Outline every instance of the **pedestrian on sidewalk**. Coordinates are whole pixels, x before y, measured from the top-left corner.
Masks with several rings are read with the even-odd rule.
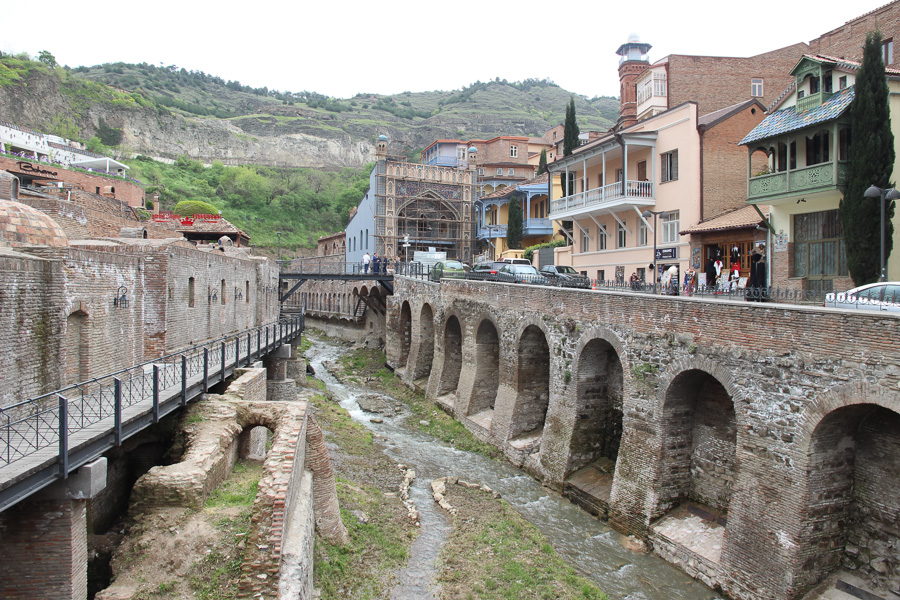
[[[367,274],[368,272],[371,259],[367,251],[364,255],[362,260],[364,268],[364,273]]]

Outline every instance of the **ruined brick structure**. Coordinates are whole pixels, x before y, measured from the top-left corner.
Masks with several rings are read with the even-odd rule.
[[[900,582],[897,530],[892,526],[900,515],[900,390],[899,318],[795,306],[573,290],[456,280],[438,284],[397,277],[394,295],[387,298],[386,347],[388,362],[407,383],[416,384],[479,437],[503,450],[508,458],[548,484],[576,498],[580,479],[594,478],[593,501],[616,528],[649,539],[655,551],[693,575],[739,599],[797,599],[839,566],[895,590]],[[702,515],[706,534],[719,541],[719,549],[671,538],[671,525],[682,509]]]

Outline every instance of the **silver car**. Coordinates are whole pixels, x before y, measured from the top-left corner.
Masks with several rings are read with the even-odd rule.
[[[830,293],[826,295],[824,305],[826,307],[872,311],[900,313],[900,282],[880,282],[857,287],[846,292]]]

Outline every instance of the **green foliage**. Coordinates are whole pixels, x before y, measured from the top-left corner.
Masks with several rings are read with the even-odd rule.
[[[635,380],[643,382],[647,380],[648,377],[655,375],[659,372],[659,368],[657,366],[650,363],[643,363],[639,365],[635,365],[632,369],[632,374]]]
[[[48,133],[62,137],[66,139],[81,141],[81,130],[69,115],[57,114],[52,117],[47,130]]]
[[[174,213],[179,215],[188,217],[199,214],[218,214],[219,210],[214,206],[206,202],[195,200],[186,200],[176,204],[173,210]]]
[[[254,245],[275,248],[277,244],[275,231],[282,231],[282,249],[314,248],[318,237],[343,230],[349,219],[350,208],[356,207],[368,189],[370,165],[361,170],[346,168],[336,172],[326,172],[314,169],[279,168],[255,166],[225,167],[221,161],[215,161],[208,167],[182,154],[173,165],[157,162],[144,155],[128,162],[131,175],[144,183],[148,198],[159,195],[159,209],[171,210],[181,201],[199,201],[215,207],[212,214],[222,211],[222,216],[249,235]]]
[[[118,146],[121,142],[123,133],[121,129],[111,128],[101,116],[98,125],[98,136],[101,142],[106,146],[113,147]]]
[[[507,244],[510,249],[521,249],[522,245],[523,227],[523,213],[521,204],[517,196],[513,196],[510,202],[508,212],[507,235]]]
[[[86,149],[91,152],[98,154],[104,155],[108,155],[110,153],[109,148],[103,144],[102,140],[97,136],[92,136],[86,144]]]
[[[882,54],[881,34],[871,31],[866,38],[863,60],[855,82],[855,95],[849,109],[852,137],[852,148],[846,194],[840,203],[840,213],[849,271],[856,286],[876,281],[880,278],[881,234],[881,199],[864,197],[864,191],[872,185],[882,188],[892,187],[890,180],[895,156],[888,101],[888,91]],[[893,234],[892,220],[895,210],[895,201],[887,199],[883,222],[886,261],[892,250]]]
[[[39,54],[38,60],[42,63],[46,65],[51,68],[56,68],[57,64],[55,57],[49,51],[43,50]]]
[[[541,151],[537,173],[538,176],[548,171],[548,162],[546,148],[541,150]]]
[[[547,242],[531,246],[525,249],[523,256],[526,259],[530,261],[533,259],[533,255],[535,251],[544,248],[552,248],[559,247],[567,245],[565,240],[553,240],[555,241]]]
[[[566,111],[564,126],[564,156],[570,156],[579,145],[579,139],[580,131],[577,123],[575,103],[574,97],[570,97],[570,101]]]

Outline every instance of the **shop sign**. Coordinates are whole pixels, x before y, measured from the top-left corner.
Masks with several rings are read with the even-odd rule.
[[[657,261],[677,258],[677,248],[660,248],[656,249],[655,260]]]
[[[58,172],[44,169],[37,165],[27,162],[22,161],[17,163],[19,169],[23,172],[31,173],[39,175],[48,176],[56,176]]]

